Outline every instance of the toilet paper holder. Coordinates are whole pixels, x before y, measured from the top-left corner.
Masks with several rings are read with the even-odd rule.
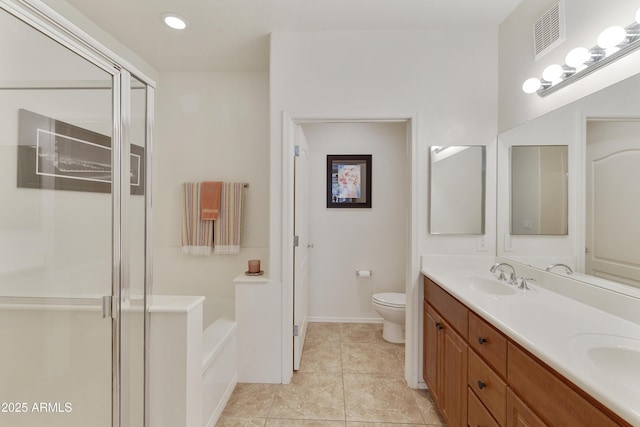
[[[356,276],[361,277],[371,277],[372,275],[372,270],[364,270],[356,269]]]

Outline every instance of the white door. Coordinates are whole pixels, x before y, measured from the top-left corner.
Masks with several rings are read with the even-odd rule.
[[[585,256],[585,273],[624,283],[640,286],[640,252],[637,245],[640,240],[640,224],[637,214],[640,210],[640,151],[638,140],[640,133],[640,122],[622,121],[589,121],[587,131],[586,211]]]
[[[296,143],[296,155],[294,163],[294,233],[297,241],[294,248],[294,311],[293,322],[294,334],[293,353],[294,361],[293,366],[294,370],[299,370],[308,322],[309,296],[309,179],[309,156],[307,142],[300,126],[296,125],[295,139]]]

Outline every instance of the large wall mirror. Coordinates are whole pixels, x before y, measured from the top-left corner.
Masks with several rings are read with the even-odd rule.
[[[485,224],[485,192],[486,152],[484,146],[432,146],[430,150],[430,202],[429,233],[434,234],[458,234],[479,235],[484,234]]]
[[[640,297],[640,224],[637,213],[640,209],[640,111],[636,97],[640,90],[640,75],[636,75],[499,135],[498,146],[497,228],[498,256],[544,269],[552,264],[560,262],[569,265],[575,272],[572,278],[635,296]],[[567,233],[563,235],[524,235],[511,226],[511,200],[514,195],[509,188],[517,178],[511,176],[511,155],[514,146],[539,145],[541,140],[547,145],[567,145],[567,169],[569,173],[566,186],[567,196]],[[530,226],[526,218],[520,218],[520,225]],[[536,194],[542,198],[542,190]]]
[[[566,235],[568,231],[568,145],[532,145],[530,146],[512,146],[510,162],[511,170],[511,235]]]

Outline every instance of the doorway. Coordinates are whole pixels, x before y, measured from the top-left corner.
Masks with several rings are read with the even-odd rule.
[[[395,209],[403,214],[402,233],[404,239],[398,252],[402,254],[400,279],[395,281],[396,288],[386,289],[407,293],[405,378],[411,387],[417,388],[418,382],[419,338],[418,311],[415,306],[419,296],[419,257],[417,248],[418,218],[417,191],[417,164],[415,132],[413,117],[396,117],[390,116],[375,118],[347,118],[289,117],[285,114],[283,132],[286,156],[292,159],[294,154],[296,126],[316,126],[344,124],[361,124],[382,125],[386,124],[403,128],[404,138],[399,148],[402,154],[405,167],[400,173],[402,177],[395,189],[406,195],[406,202]],[[293,276],[286,273],[293,271],[292,264],[293,257],[292,249],[283,244],[282,266],[284,291],[283,306],[283,331],[290,331],[293,324],[294,291]],[[371,282],[359,282],[360,287],[356,286],[350,290],[356,293],[357,304],[366,314],[359,313],[359,321],[379,320],[379,316],[371,309],[371,293],[374,288]],[[292,212],[293,200],[293,191],[284,191],[283,196],[283,242],[292,241],[292,225],[286,212]],[[283,189],[292,186],[293,168],[291,159],[284,159]],[[349,281],[356,278],[355,270],[359,268],[375,270],[370,259],[364,259],[349,268]],[[283,360],[283,383],[290,381],[294,361]],[[320,172],[322,176],[322,192],[311,191],[310,197],[317,197],[323,204],[325,199],[324,182],[325,170],[322,164]],[[311,280],[313,282],[315,252],[318,247],[310,231],[312,249],[310,250]],[[389,285],[393,287],[394,280],[385,280],[382,273],[379,280],[381,292]],[[373,160],[374,168],[384,171],[385,163],[383,156]],[[287,345],[286,338],[283,344],[283,354],[293,354],[292,344]],[[348,315],[343,316],[335,315],[333,321],[348,321]],[[377,203],[374,189],[373,204],[386,202],[380,195]],[[354,216],[356,211],[347,209],[342,211],[349,215]],[[313,165],[314,148],[310,142],[311,161]],[[362,228],[365,233],[372,231],[362,222]],[[287,297],[287,283],[291,283],[290,297]],[[319,317],[314,317],[313,321],[320,321]],[[316,226],[310,220],[312,229]],[[374,271],[373,281],[377,277]],[[351,265],[357,261],[350,261]]]

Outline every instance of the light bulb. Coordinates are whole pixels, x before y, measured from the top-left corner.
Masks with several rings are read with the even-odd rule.
[[[187,25],[185,20],[177,15],[169,13],[161,14],[162,19],[165,24],[171,28],[178,30],[185,29]]]
[[[597,45],[601,48],[605,50],[616,46],[625,40],[626,36],[626,31],[623,27],[619,26],[613,26],[608,28],[601,32],[597,39]]]
[[[635,18],[636,22],[640,24],[640,8],[639,8],[636,13]]]
[[[525,93],[530,94],[537,92],[541,87],[542,85],[541,81],[537,78],[529,78],[523,83],[522,88],[522,89]]]
[[[570,51],[567,55],[565,59],[566,64],[570,67],[578,69],[587,61],[592,57],[588,49],[583,47],[579,47]]]
[[[556,82],[561,79],[564,73],[563,67],[557,64],[552,64],[546,68],[543,72],[542,76],[544,80],[551,82]]]

